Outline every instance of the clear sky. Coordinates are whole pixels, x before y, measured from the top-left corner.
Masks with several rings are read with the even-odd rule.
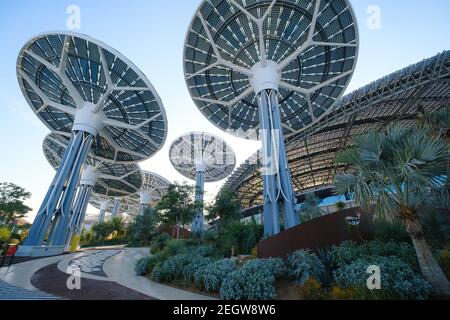
[[[81,10],[81,30],[74,30],[101,40],[122,53],[145,73],[161,96],[167,112],[169,123],[169,130],[167,142],[163,150],[151,159],[140,164],[143,169],[156,172],[172,181],[186,181],[171,167],[168,157],[168,147],[173,140],[182,134],[192,131],[207,131],[225,138],[236,151],[239,164],[259,148],[259,143],[234,138],[213,126],[196,108],[189,95],[184,80],[182,62],[183,45],[188,26],[201,0],[70,0],[19,0],[11,1],[1,0],[0,5],[0,38],[2,42],[0,53],[0,155],[0,181],[16,183],[34,194],[28,203],[33,209],[28,218],[32,221],[54,175],[54,171],[47,162],[42,151],[42,141],[49,131],[32,112],[22,95],[17,82],[15,64],[20,49],[30,38],[39,33],[52,30],[67,30],[67,8],[71,5],[77,5]],[[450,0],[351,0],[359,25],[361,43],[357,68],[347,93],[396,70],[450,48]],[[368,9],[376,5],[381,11],[379,29],[369,28],[367,21],[372,21]],[[206,199],[211,199],[221,186],[223,182],[206,185]],[[88,212],[92,214],[96,210],[89,207]]]

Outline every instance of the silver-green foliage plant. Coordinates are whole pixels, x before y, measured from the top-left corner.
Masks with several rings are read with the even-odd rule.
[[[326,273],[326,269],[322,261],[318,258],[316,254],[310,251],[304,250],[298,250],[291,254],[288,258],[288,262],[290,270],[290,276],[294,278],[298,283],[302,285],[310,278],[316,279],[320,281],[324,278]]]
[[[401,298],[406,299],[426,299],[430,292],[431,286],[423,277],[412,269],[408,264],[397,257],[380,257],[374,256],[370,258],[356,260],[349,264],[342,266],[333,272],[334,279],[338,285],[344,287],[363,288],[367,288],[367,281],[370,275],[366,272],[370,266],[376,266],[380,268],[381,274],[381,289],[390,291]]]
[[[208,265],[203,271],[203,285],[205,289],[209,292],[219,292],[221,287],[222,283],[227,276],[237,268],[236,260],[232,259],[222,259]]]
[[[279,279],[287,275],[287,268],[283,260],[279,258],[274,259],[257,259],[251,260],[246,263],[239,269],[229,274],[222,284],[220,290],[221,298],[227,300],[267,300],[276,298],[276,279]]]
[[[417,268],[417,260],[413,246],[407,243],[402,242],[400,243],[392,241],[385,242],[378,240],[372,240],[374,241],[369,241],[359,244],[349,241],[344,242],[338,246],[334,246],[331,251],[334,263],[338,266],[343,266],[351,263],[359,259],[366,259],[375,256],[392,257],[390,256],[397,257],[414,268]]]

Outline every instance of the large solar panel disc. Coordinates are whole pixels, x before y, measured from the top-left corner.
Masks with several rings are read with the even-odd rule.
[[[142,171],[143,179],[142,190],[148,193],[151,199],[150,206],[154,206],[164,195],[167,191],[171,183],[166,179],[159,175],[148,171]]]
[[[195,14],[189,27],[186,39],[184,53],[184,71],[188,89],[195,103],[206,118],[220,128],[236,135],[254,139],[258,137],[259,119],[257,96],[250,80],[256,74],[252,68],[260,62],[273,61],[281,78],[278,90],[280,105],[281,119],[286,135],[298,132],[310,126],[328,112],[342,95],[350,81],[357,61],[359,40],[356,19],[348,0],[204,0]]]
[[[137,164],[122,164],[100,161],[96,157],[88,156],[85,163],[96,168],[99,175],[93,191],[98,194],[109,197],[123,197],[138,192],[142,185],[143,181],[141,171]],[[59,140],[55,134],[50,134],[44,139],[43,146],[43,150],[47,159],[54,169],[57,170],[60,165],[67,147],[67,144],[62,143],[60,138]]]
[[[162,148],[166,138],[167,124],[165,111],[161,100],[153,86],[141,71],[120,53],[101,42],[86,35],[63,31],[64,32],[49,32],[35,36],[21,49],[17,63],[17,75],[22,92],[31,108],[39,118],[51,131],[70,137],[76,115],[87,104],[95,106],[95,110],[104,113],[105,118],[100,129],[94,139],[91,149],[95,156],[104,160],[119,162],[137,162],[149,158]]]
[[[119,214],[121,215],[125,213],[129,215],[136,215],[139,209],[139,203],[134,200],[137,195],[131,195],[126,197],[121,198],[121,204],[119,210]],[[94,193],[93,193],[90,198],[89,204],[100,211],[103,201],[108,201],[108,207],[107,212],[112,212],[114,208],[115,203],[115,199],[107,197]]]
[[[193,132],[182,136],[175,140],[170,147],[169,155],[171,163],[178,172],[189,179],[195,180],[197,175],[197,171],[198,165],[204,165],[205,182],[216,182],[224,179],[231,174],[235,167],[236,163],[235,153],[229,145],[222,139],[209,133],[197,132]]]

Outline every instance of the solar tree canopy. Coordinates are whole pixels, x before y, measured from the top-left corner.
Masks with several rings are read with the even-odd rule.
[[[167,191],[170,184],[168,180],[157,174],[152,172],[146,171],[142,171],[143,178],[142,191],[147,192],[150,198],[150,205],[153,206],[160,200]],[[139,204],[139,198],[138,201]]]
[[[20,87],[29,105],[42,122],[53,132],[70,137],[71,132],[88,104],[94,112],[101,112],[96,124],[100,127],[93,140],[91,151],[97,158],[121,163],[142,161],[152,156],[161,149],[166,139],[167,123],[165,111],[161,100],[151,83],[140,70],[120,53],[101,42],[88,36],[65,31],[49,32],[35,36],[22,49],[17,60],[17,73]],[[85,115],[84,120],[91,118],[93,113]]]
[[[142,185],[143,181],[141,171],[138,165],[134,164],[123,164],[100,161],[95,156],[88,156],[85,163],[97,169],[98,178],[94,187],[93,192],[108,197],[123,197],[138,192]],[[61,163],[69,141],[63,137],[59,137],[55,134],[50,134],[44,139],[43,146],[43,151],[48,161],[56,171],[58,169]]]
[[[209,133],[197,132],[193,132],[182,136],[175,140],[170,147],[169,154],[170,160],[175,169],[184,176],[192,180],[196,180],[197,172],[200,165],[204,171],[205,182],[215,182],[223,180],[232,173],[236,165],[236,159],[235,154],[231,147],[222,139]]]
[[[119,209],[119,214],[127,213],[129,215],[136,215],[139,210],[139,199],[135,197],[138,195],[132,195],[121,198],[121,203]],[[89,204],[95,208],[101,210],[103,201],[107,201],[108,207],[106,211],[111,212],[113,211],[115,203],[115,199],[110,197],[106,197],[95,193],[93,193],[90,198]]]
[[[189,27],[186,39],[183,61],[186,81],[190,93],[196,105],[208,120],[220,128],[238,136],[253,138],[258,136],[246,134],[258,130],[260,122],[256,88],[262,85],[264,81],[277,81],[280,105],[281,119],[286,135],[296,133],[309,126],[322,117],[332,108],[336,100],[341,97],[350,81],[357,61],[359,40],[355,16],[347,0],[204,0],[195,14]],[[264,66],[272,66],[272,73],[266,73],[259,66],[262,62]]]

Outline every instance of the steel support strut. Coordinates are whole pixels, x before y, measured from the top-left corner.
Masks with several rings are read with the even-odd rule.
[[[80,236],[81,234],[83,225],[85,218],[87,208],[93,188],[93,186],[89,185],[81,185],[75,201],[75,205],[72,214],[72,218],[70,222],[68,230],[68,234],[66,242],[66,246],[70,246],[72,241],[73,237],[77,235]]]
[[[112,211],[112,218],[119,216],[119,212],[121,207],[121,200],[120,198],[116,198],[115,200],[114,198],[114,205]]]
[[[204,192],[205,174],[204,170],[203,166],[198,166],[196,173],[196,183],[195,202],[199,207],[193,221],[192,226],[192,231],[195,233],[202,233],[203,231],[204,218],[203,215],[203,196]]]
[[[50,226],[53,222],[51,239],[50,237],[48,243],[56,246],[60,245],[64,245],[64,236],[70,217],[70,212],[76,192],[80,178],[81,168],[86,159],[87,155],[92,143],[93,134],[82,131],[73,131],[70,141],[60,166],[46,195],[23,246],[41,246],[45,239],[49,230]]]
[[[295,202],[295,197],[292,186],[291,177],[285,150],[283,128],[282,128],[278,97],[278,91],[271,89],[262,90],[258,95],[259,113],[260,117],[261,129],[260,135],[262,143],[263,177],[264,207],[264,229],[265,235],[270,236],[280,233],[279,212],[278,202],[283,201],[285,229],[289,229],[299,223],[299,219],[295,214],[294,208]]]
[[[103,200],[100,205],[100,209],[98,223],[103,223],[105,219],[106,211],[108,210],[108,206],[109,202],[108,200]]]

